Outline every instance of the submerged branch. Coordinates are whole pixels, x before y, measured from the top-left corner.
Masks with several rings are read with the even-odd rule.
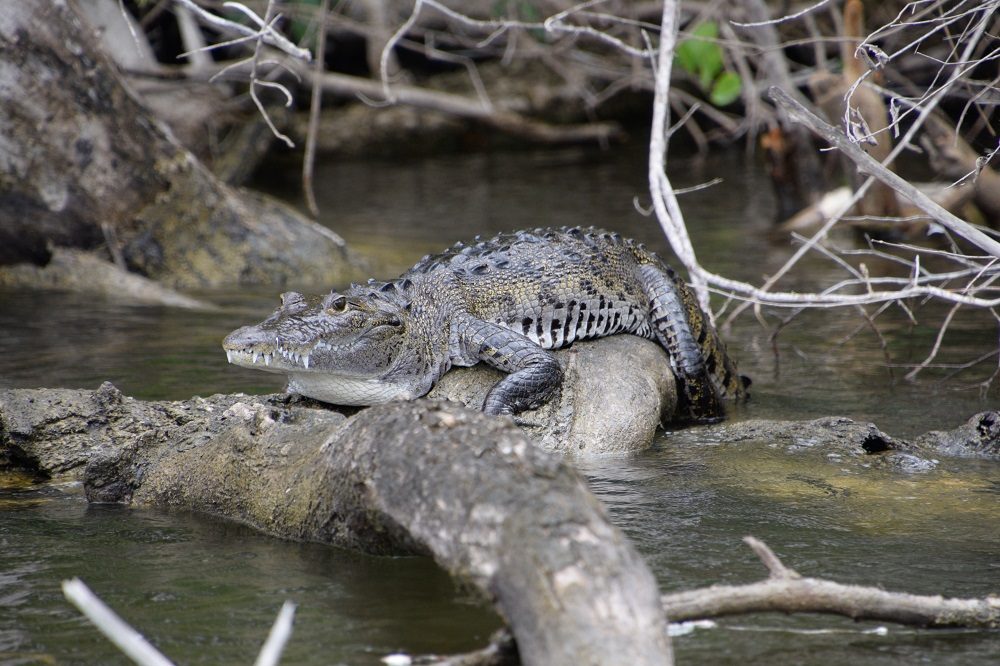
[[[785,567],[764,543],[752,537],[747,537],[743,540],[755,551],[769,569],[770,576],[762,581],[745,585],[721,585],[665,595],[661,598],[668,616],[674,622],[760,612],[807,613],[839,614],[857,620],[872,620],[934,628],[957,627],[1000,628],[1000,596],[975,599],[959,599],[891,592],[871,587],[843,584],[817,578],[804,577]]]

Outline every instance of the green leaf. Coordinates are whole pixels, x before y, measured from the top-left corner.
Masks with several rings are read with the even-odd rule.
[[[738,74],[730,71],[724,71],[716,80],[711,90],[709,98],[711,103],[718,107],[725,106],[734,102],[740,97],[742,86],[742,81]]]
[[[691,37],[681,42],[677,47],[675,52],[679,66],[688,72],[697,76],[702,89],[709,90],[716,77],[723,68],[722,50],[719,45],[710,40],[716,39],[718,35],[718,25],[714,22],[703,22],[694,27],[690,32]]]

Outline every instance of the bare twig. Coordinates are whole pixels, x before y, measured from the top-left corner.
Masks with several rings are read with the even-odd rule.
[[[291,635],[295,609],[295,604],[290,601],[285,601],[282,606],[265,642],[261,649],[255,662],[255,666],[276,666],[280,660],[281,655],[287,642]]]
[[[313,73],[312,90],[310,104],[310,111],[303,163],[302,181],[304,193],[309,210],[314,217],[319,217],[319,209],[316,201],[313,183],[313,175],[321,107],[322,91],[322,81],[327,33],[326,20],[329,10],[330,0],[322,0],[316,25],[317,34],[316,41],[316,55]]]
[[[191,70],[203,70],[211,64],[211,58],[207,56],[204,39],[195,21],[191,11],[188,7],[182,5],[177,7],[175,13],[184,46],[186,51],[184,55],[188,56]]]
[[[820,1],[797,12],[778,18],[744,23],[736,22],[730,22],[734,25],[745,28],[752,27],[757,27],[777,24],[798,19],[828,4],[829,0],[820,0]]]
[[[267,21],[263,21],[250,9],[238,2],[225,2],[222,6],[242,12],[259,26],[260,30],[254,30],[243,25],[226,19],[207,11],[191,0],[173,0],[178,4],[183,5],[208,24],[229,34],[235,34],[253,39],[261,38],[263,42],[280,50],[294,57],[308,62],[313,57],[308,50],[296,46],[281,34],[274,30],[272,25]]]
[[[391,89],[396,103],[434,110],[478,121],[514,135],[529,138],[536,141],[555,144],[564,143],[602,142],[617,139],[623,134],[620,126],[610,122],[596,122],[573,125],[555,125],[534,119],[514,112],[485,108],[482,102],[465,96],[406,85],[394,84]],[[383,93],[382,83],[368,79],[326,71],[321,78],[321,85],[324,92],[351,97],[362,96],[379,99]],[[292,60],[289,66],[302,67]]]
[[[846,136],[815,115],[781,89],[773,87],[768,91],[772,99],[786,110],[796,121],[800,122],[832,144],[858,165],[859,169],[885,183],[911,201],[943,226],[994,256],[1000,257],[1000,243],[944,209],[919,190],[872,158]]]
[[[258,34],[253,55],[251,61],[251,70],[249,84],[249,91],[252,100],[274,136],[283,141],[289,148],[294,147],[294,142],[287,136],[278,130],[257,94],[257,86],[274,88],[284,93],[286,98],[286,106],[290,106],[292,102],[292,95],[283,85],[259,80],[258,70],[262,48],[267,30],[279,17],[274,16],[274,8],[275,0],[268,0],[267,7],[261,30]]]
[[[122,619],[87,587],[81,580],[75,578],[62,582],[62,590],[67,599],[75,606],[94,624],[97,629],[127,656],[139,666],[174,666],[172,662],[152,645],[137,631]],[[285,601],[255,662],[255,666],[277,666],[284,648],[291,635],[295,606],[291,601]]]
[[[99,599],[81,580],[75,578],[62,582],[62,589],[65,596],[72,603],[93,623],[98,630],[132,660],[141,666],[172,666],[172,662],[156,649],[138,632],[121,619],[118,615]]]
[[[675,253],[689,271],[692,287],[705,311],[710,312],[707,286],[684,223],[682,212],[665,171],[667,151],[667,130],[669,126],[669,98],[670,76],[677,36],[679,12],[679,3],[674,0],[665,0],[663,6],[660,40],[655,76],[653,116],[649,151],[648,178],[653,206],[658,221]]]
[[[765,581],[743,585],[721,585],[665,595],[661,597],[667,614],[675,622],[740,614],[764,612],[840,614],[857,620],[873,620],[936,628],[957,627],[1000,628],[1000,597],[987,597],[975,599],[958,599],[890,592],[876,588],[842,584],[822,579],[802,577],[783,565],[767,546],[752,537],[743,540],[761,557],[771,574]]]
[[[752,536],[745,536],[742,541],[759,557],[769,571],[771,579],[800,579],[801,577],[797,572],[785,566],[769,547],[762,541]]]

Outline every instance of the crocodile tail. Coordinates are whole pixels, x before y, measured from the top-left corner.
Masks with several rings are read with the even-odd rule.
[[[723,399],[742,397],[745,393],[744,379],[738,375],[735,364],[729,356],[714,327],[700,307],[694,294],[683,281],[668,267],[659,262],[643,264],[639,268],[640,277],[649,300],[649,313],[652,333],[668,353],[672,367],[677,379],[681,413],[687,414],[693,420],[717,419],[724,415]]]

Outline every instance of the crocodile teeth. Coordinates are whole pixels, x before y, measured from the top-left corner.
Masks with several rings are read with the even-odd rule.
[[[232,353],[230,350],[226,350],[227,362],[232,363]]]
[[[310,360],[309,354],[305,354],[302,358],[303,363],[305,368],[308,369]]]
[[[266,366],[269,366],[271,362],[272,356],[272,354],[265,353],[263,356],[264,362]]]
[[[257,352],[253,352],[252,357],[252,363],[255,364],[257,363],[258,358],[259,354]]]

